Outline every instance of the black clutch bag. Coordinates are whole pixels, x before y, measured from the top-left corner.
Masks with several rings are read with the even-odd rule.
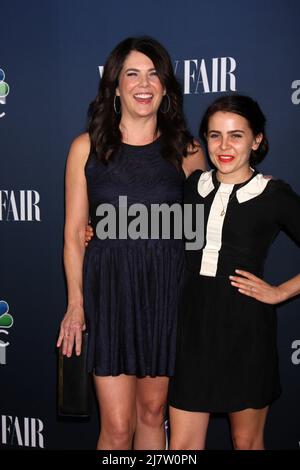
[[[68,357],[62,354],[62,345],[59,349],[58,368],[58,414],[62,416],[77,417],[90,417],[91,391],[91,379],[90,375],[86,370],[87,351],[88,339],[88,334],[85,330],[82,334],[82,347],[80,356],[76,356],[73,351],[72,357]]]

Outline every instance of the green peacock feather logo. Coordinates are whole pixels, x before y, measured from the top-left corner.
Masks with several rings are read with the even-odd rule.
[[[9,93],[9,85],[4,81],[5,77],[5,75],[4,71],[0,68],[0,99],[3,98],[5,98]]]
[[[7,302],[2,300],[0,300],[0,328],[10,328],[13,324],[13,319],[12,315],[8,313],[9,311],[9,306]]]

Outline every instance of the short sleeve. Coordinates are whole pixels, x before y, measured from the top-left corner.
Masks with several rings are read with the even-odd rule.
[[[184,186],[184,201],[187,202],[195,202],[195,198],[198,193],[197,192],[197,187],[199,179],[203,171],[199,169],[197,169],[191,173],[185,181]]]
[[[295,192],[293,190],[290,185],[282,181],[276,181],[278,186],[276,192],[276,198],[274,198],[276,201],[276,212],[277,222],[281,229],[287,233],[296,243],[300,245],[300,196]]]

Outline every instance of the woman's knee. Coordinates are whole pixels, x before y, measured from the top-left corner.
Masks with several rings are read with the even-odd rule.
[[[172,435],[170,441],[170,447],[169,445],[170,450],[204,450],[205,446],[205,438],[200,438],[197,436],[193,436],[189,438],[187,436],[177,437],[172,438]]]
[[[102,423],[101,428],[101,433],[103,437],[111,442],[116,445],[123,445],[127,443],[132,441],[135,430],[135,426],[133,422],[127,421],[111,421],[108,423]]]
[[[164,423],[166,407],[166,403],[157,402],[151,401],[147,401],[149,402],[140,403],[137,408],[137,419],[145,425],[152,427],[161,427]]]
[[[263,437],[258,435],[254,435],[246,433],[237,433],[232,435],[232,439],[234,448],[237,450],[263,450],[264,448]]]

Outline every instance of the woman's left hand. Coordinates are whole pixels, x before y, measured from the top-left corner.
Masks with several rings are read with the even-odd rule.
[[[240,270],[234,270],[238,274],[234,276],[229,276],[230,281],[232,286],[236,287],[240,293],[254,298],[259,301],[269,304],[277,304],[286,300],[285,294],[280,286],[273,286],[269,284],[260,278],[246,271]]]

